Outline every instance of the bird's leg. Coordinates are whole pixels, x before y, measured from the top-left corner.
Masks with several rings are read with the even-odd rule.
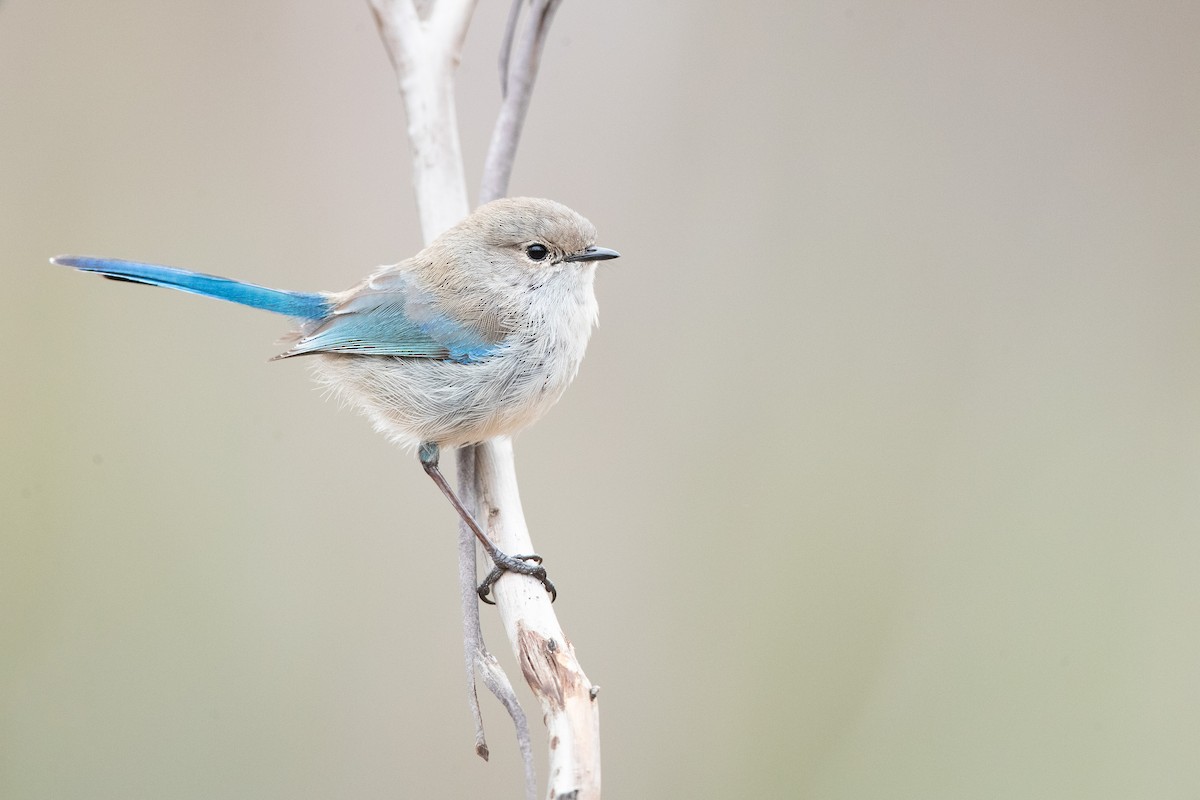
[[[440,451],[439,446],[433,442],[421,443],[418,454],[423,468],[456,510],[461,518],[471,530],[495,565],[476,590],[480,598],[484,603],[495,604],[488,597],[492,586],[503,573],[508,571],[531,576],[539,580],[551,596],[552,603],[556,596],[556,589],[547,576],[545,568],[541,566],[542,558],[537,555],[508,555],[497,548],[484,533],[479,525],[462,503],[442,474],[438,466]]]

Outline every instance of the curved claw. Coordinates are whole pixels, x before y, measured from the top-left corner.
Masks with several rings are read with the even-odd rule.
[[[489,598],[492,586],[495,582],[505,570],[497,565],[489,573],[477,588],[477,594],[482,602],[491,605],[495,605],[495,602]]]
[[[551,603],[557,599],[557,589],[549,579],[545,569],[541,565],[543,560],[539,555],[526,555],[506,556],[502,559],[497,559],[493,568],[477,588],[477,593],[481,601],[487,604],[495,605],[494,601],[489,598],[492,586],[504,572],[510,571],[520,574],[528,575],[537,579],[551,596]]]

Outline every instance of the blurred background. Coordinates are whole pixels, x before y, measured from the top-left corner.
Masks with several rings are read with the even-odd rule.
[[[1200,796],[1200,269],[1199,5],[1163,2],[961,4],[564,2],[555,22],[510,190],[559,199],[589,216],[623,259],[600,266],[601,322],[578,380],[554,412],[516,440],[519,474],[532,535],[562,593],[556,609],[602,699],[605,793],[614,797],[1193,798]],[[367,3],[91,1],[67,4],[13,0],[0,4],[0,265],[8,285],[0,338],[0,796],[7,798],[520,797],[521,771],[506,716],[485,700],[492,763],[475,759],[463,689],[452,513],[416,463],[314,389],[301,362],[267,363],[286,320],[182,294],[106,282],[45,263],[63,251],[157,261],[291,289],[339,289],[420,249],[401,103]],[[480,2],[461,67],[459,112],[471,186],[475,186],[498,103],[496,55],[507,2]],[[520,680],[494,615],[485,613],[490,645]]]

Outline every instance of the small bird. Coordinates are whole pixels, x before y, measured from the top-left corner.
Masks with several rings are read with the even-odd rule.
[[[310,355],[316,379],[368,416],[377,430],[407,449],[416,448],[422,466],[476,536],[495,566],[477,589],[485,603],[495,581],[507,570],[535,577],[554,598],[557,593],[537,555],[507,555],[494,546],[448,484],[438,467],[440,451],[514,433],[538,419],[557,401],[577,373],[598,312],[593,286],[596,263],[620,256],[616,251],[594,245],[597,233],[590,221],[558,202],[534,198],[505,198],[484,204],[413,257],[394,265],[381,267],[353,288],[342,292],[307,293],[279,290],[165,266],[98,257],[58,256],[51,262],[119,280],[172,288],[266,310],[296,319],[298,325],[285,341],[290,347],[272,360]]]

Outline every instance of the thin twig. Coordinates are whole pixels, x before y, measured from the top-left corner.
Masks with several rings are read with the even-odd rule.
[[[521,38],[511,56],[502,56],[502,80],[504,84],[504,98],[491,138],[481,181],[480,204],[506,195],[520,137],[528,110],[549,26],[561,0],[530,0],[530,7],[525,19]],[[506,52],[515,47],[507,31],[501,52]],[[514,31],[517,23],[515,11],[508,18]],[[522,0],[514,0],[514,10],[521,4]]]
[[[486,761],[489,755],[476,688],[475,675],[476,664],[480,653],[486,652],[480,624],[478,596],[476,590],[477,575],[476,540],[473,532],[464,521],[460,521],[458,539],[460,600],[463,618],[464,640],[464,651],[469,709],[475,726],[475,748],[477,755]],[[457,460],[457,479],[459,497],[467,508],[473,508],[475,504],[473,481],[473,458],[469,459],[460,455]],[[464,480],[464,470],[472,476],[471,482]]]
[[[528,720],[519,703],[512,685],[499,663],[485,646],[480,625],[476,562],[477,544],[473,531],[464,522],[459,525],[459,580],[464,628],[464,646],[468,701],[476,729],[476,753],[486,761],[489,755],[475,685],[476,670],[486,686],[501,703],[512,718],[524,768],[527,800],[536,798],[536,778]],[[456,475],[460,499],[468,509],[478,509],[475,488],[475,449],[462,447],[458,452]]]
[[[501,95],[502,99],[507,98],[508,86],[508,68],[521,10],[524,0],[513,0],[506,22],[505,28],[499,52],[499,72]]]

